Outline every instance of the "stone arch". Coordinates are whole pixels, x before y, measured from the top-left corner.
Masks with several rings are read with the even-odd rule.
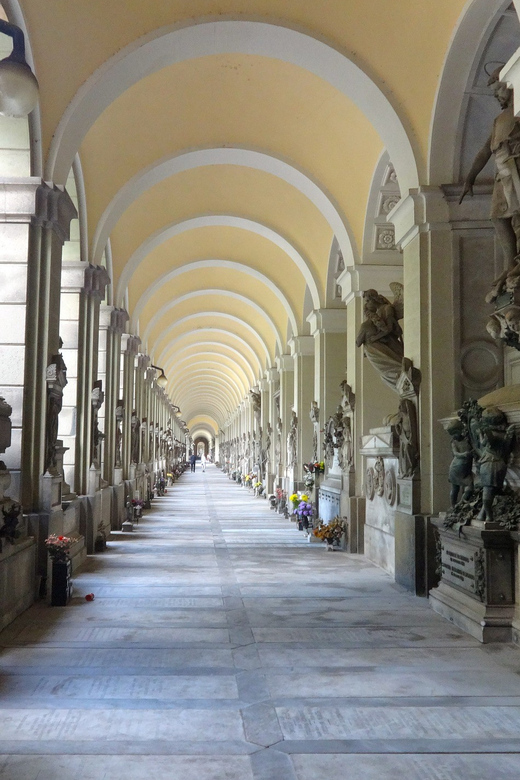
[[[178,297],[170,300],[168,304],[162,307],[155,313],[148,323],[142,335],[143,342],[146,343],[152,329],[167,312],[172,308],[184,301],[201,296],[212,295],[218,295],[222,297],[228,297],[245,303],[262,316],[273,331],[276,339],[277,346],[281,349],[281,336],[274,322],[267,312],[260,306],[250,299],[238,293],[232,291],[221,289],[207,289],[203,290],[195,290]]]
[[[258,151],[241,148],[226,147],[222,148],[191,150],[159,161],[144,169],[130,180],[117,194],[102,215],[97,226],[92,245],[92,263],[96,263],[111,232],[126,209],[147,190],[167,178],[181,172],[205,166],[222,165],[233,165],[251,168],[272,174],[294,187],[312,202],[326,220],[336,236],[348,265],[354,264],[357,254],[356,243],[346,216],[339,211],[332,198],[326,191],[296,167],[273,155]]]
[[[230,215],[208,215],[193,218],[161,229],[147,239],[134,253],[129,259],[121,273],[117,289],[116,300],[121,301],[125,291],[129,286],[132,276],[146,256],[158,246],[168,240],[185,232],[204,227],[233,227],[251,232],[261,236],[272,242],[289,256],[303,276],[310,290],[315,308],[320,308],[320,295],[316,276],[307,259],[288,241],[280,234],[259,222]]]
[[[298,327],[295,313],[286,297],[272,281],[266,276],[244,264],[220,259],[209,259],[190,262],[164,275],[155,281],[139,299],[135,305],[132,320],[132,327],[135,331],[138,327],[139,318],[146,304],[165,283],[185,273],[202,268],[220,267],[242,272],[251,276],[262,283],[275,294],[283,306],[294,335],[298,335]]]
[[[411,141],[398,114],[382,90],[362,69],[343,54],[326,43],[298,30],[265,22],[245,20],[220,20],[211,20],[180,28],[173,25],[156,30],[129,44],[107,61],[90,76],[78,91],[65,111],[55,132],[47,160],[46,176],[58,183],[63,182],[86,133],[105,108],[145,74],[150,74],[168,65],[213,54],[241,53],[279,59],[303,68],[323,79],[355,103],[366,116],[381,137],[393,160],[404,190],[419,186],[417,167]]]
[[[431,122],[428,179],[430,184],[440,185],[460,180],[461,157],[460,152],[464,131],[468,121],[468,110],[472,97],[472,88],[475,83],[475,75],[490,39],[504,15],[510,15],[513,25],[518,26],[518,18],[514,10],[509,11],[510,0],[473,0],[466,7],[453,34],[452,41],[446,56],[443,71],[439,82]],[[485,114],[479,118],[484,124],[489,118],[489,112],[479,100],[478,111]],[[478,151],[478,140],[474,139],[468,156]],[[518,44],[516,40],[515,50]]]
[[[269,349],[265,341],[257,331],[251,326],[240,318],[230,314],[212,311],[206,311],[188,315],[176,320],[164,331],[163,336],[167,336],[173,329],[186,322],[199,321],[206,317],[220,317],[231,321],[238,324],[249,333],[251,334],[261,342],[266,360],[270,360],[270,354]],[[199,326],[198,330],[210,330],[214,332],[224,333],[225,331],[211,326],[205,327]],[[159,363],[168,350],[166,347],[158,357]],[[235,335],[231,329],[229,333]],[[182,335],[188,335],[187,333]]]

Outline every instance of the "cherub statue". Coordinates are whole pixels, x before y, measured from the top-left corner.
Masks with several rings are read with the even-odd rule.
[[[358,347],[363,346],[365,354],[385,383],[395,391],[397,382],[402,370],[402,363],[404,355],[404,348],[401,327],[398,320],[402,318],[404,306],[403,295],[403,285],[397,282],[390,285],[394,298],[392,304],[386,297],[381,295],[374,289],[370,289],[364,292],[364,309],[365,319],[360,328],[356,341]]]
[[[467,434],[467,430],[461,420],[455,420],[447,426],[446,431],[452,438],[451,446],[453,457],[449,470],[449,480],[451,487],[450,496],[451,506],[454,507],[458,503],[460,489],[463,489],[462,500],[468,500],[471,496],[473,492],[473,478],[472,469],[474,453],[473,448]]]
[[[480,457],[478,462],[480,481],[483,490],[482,495],[482,508],[478,516],[479,520],[493,521],[493,499],[502,489],[507,470],[508,462],[512,452],[514,436],[514,425],[507,425],[507,419],[504,413],[496,407],[489,407],[483,411],[478,427]]]

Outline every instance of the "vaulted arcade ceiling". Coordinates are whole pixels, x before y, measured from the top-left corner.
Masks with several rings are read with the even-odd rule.
[[[285,348],[288,336],[308,333],[307,312],[328,306],[327,285],[332,244],[335,237],[347,266],[362,262],[365,218],[374,171],[383,152],[389,153],[403,190],[427,183],[430,130],[439,78],[452,36],[467,0],[399,0],[196,0],[25,0],[21,3],[41,92],[41,141],[45,178],[64,185],[77,153],[83,171],[90,262],[100,263],[110,241],[113,304],[128,307],[133,332],[138,332],[154,363],[164,367],[169,380],[168,392],[192,430],[209,426],[215,431]]]

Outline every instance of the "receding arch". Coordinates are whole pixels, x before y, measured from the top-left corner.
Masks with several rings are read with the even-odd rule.
[[[240,403],[243,397],[243,392],[241,392],[236,385],[232,383],[231,379],[221,372],[207,368],[197,371],[190,372],[186,371],[181,380],[172,387],[172,392],[181,395],[187,385],[191,383],[199,383],[199,379],[203,381],[208,377],[220,383],[221,386],[225,386],[234,399],[236,404]]]
[[[175,63],[210,55],[239,53],[269,57],[296,65],[323,79],[356,104],[378,132],[394,163],[405,192],[419,185],[416,161],[411,142],[397,113],[378,85],[357,65],[330,45],[298,30],[266,22],[243,20],[210,20],[179,28],[173,25],[160,28],[134,41],[113,56],[94,72],[78,90],[62,117],[51,142],[46,169],[46,177],[63,185],[73,160],[86,133],[105,108],[127,89],[143,77]]]
[[[231,215],[207,215],[192,218],[161,229],[153,234],[145,240],[129,259],[121,273],[118,284],[116,299],[121,302],[130,283],[133,274],[149,253],[168,240],[185,232],[206,227],[232,227],[256,234],[272,242],[288,255],[301,273],[310,291],[315,308],[320,308],[321,300],[315,273],[308,261],[290,242],[277,232],[259,222]]]
[[[185,363],[188,363],[188,369],[196,366],[209,367],[214,367],[223,371],[226,369],[230,373],[227,375],[234,377],[241,388],[242,396],[246,394],[250,386],[246,372],[236,362],[232,367],[225,363],[215,360],[215,354],[206,352],[200,354],[205,356],[205,360],[193,360],[193,356],[187,356],[182,359],[178,359],[172,367],[174,371],[183,367]]]
[[[185,171],[205,166],[222,165],[233,165],[251,168],[271,174],[291,185],[311,201],[329,224],[340,246],[347,265],[353,265],[357,260],[358,253],[355,240],[346,216],[339,209],[331,195],[298,168],[270,154],[254,150],[230,147],[219,147],[185,152],[160,160],[145,168],[122,187],[103,213],[98,223],[92,244],[92,263],[96,264],[113,229],[126,209],[146,191],[165,179]]]
[[[183,302],[195,298],[210,295],[218,295],[224,297],[228,297],[242,302],[251,307],[254,311],[262,316],[274,333],[279,350],[282,351],[282,342],[281,335],[274,322],[265,309],[252,300],[238,293],[228,290],[212,288],[213,289],[195,290],[172,299],[154,314],[148,323],[142,335],[143,342],[146,342],[153,328],[166,313],[170,309]]]
[[[204,347],[210,346],[224,348],[233,354],[231,356],[221,350],[215,349],[209,351],[197,350],[196,356],[207,355],[213,355],[220,354],[224,357],[231,358],[233,361],[235,355],[239,360],[244,362],[246,368],[245,372],[248,377],[251,386],[255,383],[256,378],[252,367],[245,357],[236,349],[220,342],[205,341]],[[187,351],[197,349],[197,345],[188,345],[179,350],[173,355],[169,357],[167,362],[164,366],[165,374],[174,369],[176,360]]]
[[[158,357],[154,359],[164,363],[170,354],[175,354],[174,346],[189,338],[200,334],[201,338],[199,341],[191,343],[191,346],[204,346],[208,344],[221,344],[228,346],[225,342],[216,341],[207,339],[204,334],[211,336],[216,334],[228,337],[239,343],[246,353],[251,354],[251,359],[258,369],[262,374],[262,364],[258,355],[253,348],[239,335],[226,330],[215,328],[202,328],[200,331],[194,330],[180,335],[171,340],[168,346],[162,351]]]
[[[239,271],[251,276],[265,285],[280,301],[286,313],[294,335],[298,335],[298,328],[296,316],[287,298],[273,282],[266,276],[244,264],[222,259],[208,259],[190,262],[164,275],[155,281],[139,299],[136,304],[132,317],[131,327],[136,331],[138,326],[140,316],[148,302],[153,296],[164,284],[185,273],[202,268],[227,268],[235,271]]]
[[[231,320],[259,340],[263,348],[264,356],[268,362],[271,358],[270,351],[264,339],[252,326],[245,322],[240,318],[233,315],[215,311],[204,311],[191,314],[176,320],[162,333],[161,338],[167,337],[170,332],[185,323],[195,321],[200,321],[205,318],[210,317],[214,317]],[[196,330],[210,330],[213,332],[225,333],[224,329],[203,326]],[[159,355],[159,362],[168,349],[167,346]],[[233,335],[237,335],[233,331],[229,331]],[[188,335],[187,333],[182,335]]]
[[[465,93],[479,51],[487,38],[489,28],[497,14],[506,9],[511,4],[509,0],[469,0],[453,32],[452,39],[448,48],[441,76],[438,82],[437,92],[432,113],[428,161],[428,183],[441,185],[455,181],[456,174],[455,169],[456,155],[459,144],[460,118],[464,115]],[[400,172],[390,149],[388,148],[402,186],[402,194],[406,194],[405,181],[401,181]]]

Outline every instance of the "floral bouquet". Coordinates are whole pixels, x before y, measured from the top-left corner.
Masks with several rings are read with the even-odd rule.
[[[307,529],[312,523],[313,512],[314,510],[312,503],[309,502],[306,496],[304,501],[302,495],[302,499],[296,509],[296,513],[302,525],[302,529]]]
[[[296,510],[300,502],[300,497],[298,493],[294,493],[289,497],[289,501],[293,504],[293,509]]]
[[[68,561],[68,556],[71,546],[78,540],[75,538],[52,534],[44,541],[52,561],[63,562]]]
[[[132,499],[131,503],[134,508],[141,507],[141,509],[144,505],[144,501],[143,500],[134,498],[135,499]]]
[[[261,487],[263,490],[263,483],[260,481],[256,481],[253,486],[256,490],[259,490]]]
[[[339,546],[342,537],[346,530],[346,526],[345,522],[341,517],[337,516],[328,524],[321,523],[313,532],[314,536],[332,546]]]
[[[314,478],[313,473],[309,472],[305,473],[304,482],[305,486],[309,489],[312,489],[314,486],[314,482],[315,482]]]
[[[315,461],[317,462],[312,462],[307,464],[303,464],[303,468],[305,472],[312,474],[319,474],[324,472],[324,461],[319,461],[321,462]]]

